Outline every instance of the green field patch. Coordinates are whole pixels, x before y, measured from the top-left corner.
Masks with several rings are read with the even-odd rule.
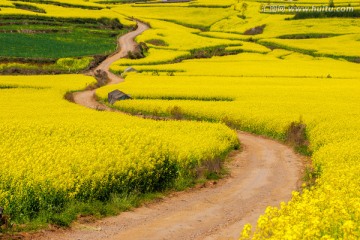
[[[228,102],[233,101],[236,99],[231,97],[215,96],[204,97],[198,96],[156,96],[138,95],[132,97],[135,99],[144,100],[148,99],[157,100],[185,100],[204,101],[224,101]]]
[[[45,13],[47,12],[43,9],[33,5],[20,3],[14,3],[15,8],[29,11],[39,13]]]
[[[104,8],[99,6],[86,5],[67,3],[54,1],[48,0],[13,0],[13,2],[24,2],[36,3],[52,5],[59,6],[67,8],[77,8],[93,10],[100,10]],[[17,3],[13,4],[15,5]]]
[[[10,33],[5,33],[0,35],[0,40],[2,43],[2,47],[0,50],[0,56],[17,57],[42,58],[53,58],[72,57],[90,55],[109,53],[115,50],[116,46],[116,42],[115,39],[106,34],[97,32],[93,33],[82,30],[74,29],[73,32],[64,34],[62,33],[38,34]]]
[[[81,18],[71,17],[67,18],[61,17],[54,17],[34,15],[28,15],[11,14],[7,15],[0,15],[0,19],[3,26],[10,25],[34,25],[57,26],[74,26],[82,28],[106,29],[117,30],[123,29],[123,26],[117,18],[108,18],[104,17],[98,18]]]
[[[52,59],[42,59],[20,58],[0,58],[0,75],[24,75],[47,74],[74,73],[83,73],[87,71],[96,66],[107,57],[104,55],[97,55],[92,57],[60,58],[56,60]]]
[[[292,34],[282,35],[277,38],[284,39],[303,39],[320,38],[328,38],[338,36],[341,34],[327,33],[305,33],[303,34]]]
[[[207,58],[211,58],[215,56],[222,56],[238,54],[244,50],[240,49],[226,50],[228,46],[223,45],[221,46],[209,47],[197,49],[194,49],[190,51],[191,55],[192,56],[187,59],[194,59]],[[238,45],[234,45],[232,46],[236,46]]]
[[[151,0],[102,0],[100,1],[96,1],[96,3],[103,4],[119,4],[136,3],[146,3],[150,1]]]
[[[4,84],[0,84],[0,90],[9,89],[38,89],[38,90],[42,89],[46,89],[46,87],[40,87],[32,86],[20,85]]]
[[[13,16],[0,16],[3,24],[0,27],[0,40],[2,44],[0,51],[0,57],[38,58],[48,58],[55,59],[69,57],[91,56],[96,55],[103,54],[107,55],[115,50],[117,46],[116,38],[127,31],[118,20],[105,18],[95,19],[73,19],[55,18],[35,16],[23,16],[15,15]]]
[[[18,86],[14,85],[0,85],[0,89],[9,89],[18,88]]]
[[[160,39],[148,39],[150,40],[146,40],[145,42],[151,44],[155,46],[168,46],[168,45],[164,40]]]

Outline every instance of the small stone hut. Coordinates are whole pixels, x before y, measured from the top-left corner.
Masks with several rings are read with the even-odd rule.
[[[110,104],[114,104],[117,101],[121,100],[132,99],[131,96],[128,95],[121,91],[116,89],[117,90],[111,91],[113,92],[108,93],[108,101]]]

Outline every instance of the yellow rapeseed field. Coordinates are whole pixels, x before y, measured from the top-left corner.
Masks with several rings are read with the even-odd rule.
[[[314,172],[318,177],[314,186],[306,186],[301,193],[294,192],[292,200],[288,203],[282,203],[280,208],[269,208],[254,227],[254,239],[319,239],[359,239],[359,226],[360,219],[359,204],[359,194],[360,174],[359,170],[360,116],[360,81],[357,64],[327,59],[318,59],[282,50],[269,54],[260,56],[253,54],[215,58],[207,60],[198,60],[165,66],[174,69],[181,69],[185,72],[176,72],[174,76],[154,76],[146,73],[128,75],[124,84],[99,89],[96,94],[105,99],[108,91],[119,88],[134,96],[135,100],[116,103],[116,107],[124,111],[137,113],[138,112],[163,116],[171,116],[174,107],[181,110],[183,116],[193,119],[225,122],[243,130],[284,140],[286,131],[291,122],[301,121],[307,125],[307,131],[314,168]],[[251,226],[247,225],[243,232],[243,240],[250,234]],[[327,77],[327,72],[336,77]],[[251,56],[255,57],[253,62]]]
[[[169,45],[165,48],[180,50],[188,50],[200,48],[217,46],[222,45],[238,45],[242,44],[239,41],[233,40],[213,38],[204,37],[199,35],[200,30],[179,25],[175,23],[159,20],[151,20],[151,28],[143,34],[137,37],[137,41],[142,42],[153,39],[161,39]]]
[[[215,57],[208,59],[187,60],[180,63],[174,64],[148,65],[144,66],[132,64],[137,70],[152,72],[156,70],[160,72],[173,71],[178,71],[175,75],[192,76],[222,76],[245,77],[304,77],[323,78],[329,76],[339,78],[354,78],[358,77],[358,64],[345,61],[339,61],[327,58],[319,58],[283,50],[276,49],[266,54],[252,53],[244,53],[231,56]],[[121,72],[127,66],[119,66],[116,70]]]
[[[0,156],[2,167],[7,170],[0,175],[0,205],[15,218],[22,216],[33,216],[37,211],[46,210],[61,206],[72,199],[85,201],[95,199],[106,200],[110,193],[135,191],[146,192],[161,189],[172,184],[174,180],[183,178],[203,162],[222,157],[238,144],[235,133],[222,124],[171,121],[161,122],[140,119],[120,114],[93,111],[66,101],[62,98],[66,91],[84,88],[86,84],[93,82],[92,78],[79,75],[56,75],[58,76],[0,77],[0,133]]]
[[[285,141],[285,133],[292,122],[301,122],[306,125],[306,131],[313,166],[306,174],[316,176],[316,183],[304,184],[301,192],[293,192],[292,199],[276,208],[270,206],[259,219],[256,226],[245,225],[240,239],[360,239],[360,103],[359,50],[360,19],[356,18],[316,18],[292,20],[292,14],[267,14],[259,12],[263,4],[295,4],[291,1],[281,2],[276,1],[200,0],[187,3],[165,4],[99,4],[97,0],[81,1],[60,0],[61,2],[100,7],[100,10],[56,6],[50,4],[28,3],[46,10],[46,15],[15,8],[10,0],[1,4],[0,15],[17,14],[61,17],[118,18],[127,25],[131,25],[130,17],[140,18],[152,27],[137,38],[137,42],[146,42],[150,48],[142,60],[121,59],[111,66],[112,71],[119,74],[130,65],[140,72],[128,74],[123,83],[98,89],[95,93],[105,102],[109,91],[120,89],[133,96],[133,100],[117,102],[114,107],[126,112],[172,117],[176,114],[195,121],[171,121],[157,122],[119,114],[89,110],[63,100],[65,92],[81,89],[92,82],[93,78],[77,75],[0,77],[0,155],[3,171],[0,176],[0,206],[4,206],[12,216],[32,215],[42,210],[51,210],[71,200],[107,200],[112,192],[120,193],[135,190],[146,192],[165,188],[178,179],[184,178],[205,161],[221,158],[238,145],[235,132],[224,125],[227,124],[243,130]],[[177,63],[172,62],[179,57],[190,57],[196,49],[205,51],[220,46],[229,51],[245,51],[236,55],[187,60]],[[304,6],[328,4],[326,0],[303,0],[295,3]],[[359,8],[357,0],[340,0],[337,4]],[[255,35],[243,34],[259,26],[263,32]]]
[[[350,35],[345,35],[333,37],[316,39],[298,39],[294,40],[288,39],[265,39],[260,42],[266,42],[278,45],[287,48],[291,49],[293,48],[312,52],[319,55],[325,55],[346,56],[355,57],[360,56],[360,34],[348,34]]]
[[[155,64],[166,63],[180,57],[185,57],[191,54],[187,51],[180,51],[170,50],[164,49],[150,48],[145,58],[137,59],[133,59],[123,58],[113,63],[113,68],[116,68],[116,66],[120,66],[139,65],[150,65]]]

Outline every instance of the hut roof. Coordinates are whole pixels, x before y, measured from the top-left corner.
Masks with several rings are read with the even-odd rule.
[[[114,104],[116,101],[120,100],[131,99],[131,96],[130,96],[123,92],[117,89],[113,91],[108,94],[108,100],[110,104]]]

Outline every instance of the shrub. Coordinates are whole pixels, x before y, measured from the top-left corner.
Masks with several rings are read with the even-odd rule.
[[[178,120],[183,119],[183,112],[181,108],[182,107],[176,106],[172,106],[174,107],[170,107],[168,110],[171,115],[173,118]]]
[[[81,58],[61,58],[57,60],[56,65],[61,68],[67,70],[68,70],[68,72],[80,71],[87,68],[94,59],[93,57],[85,57]]]
[[[146,40],[145,42],[156,46],[168,46],[168,45],[164,40],[160,39],[148,39],[150,40]]]

